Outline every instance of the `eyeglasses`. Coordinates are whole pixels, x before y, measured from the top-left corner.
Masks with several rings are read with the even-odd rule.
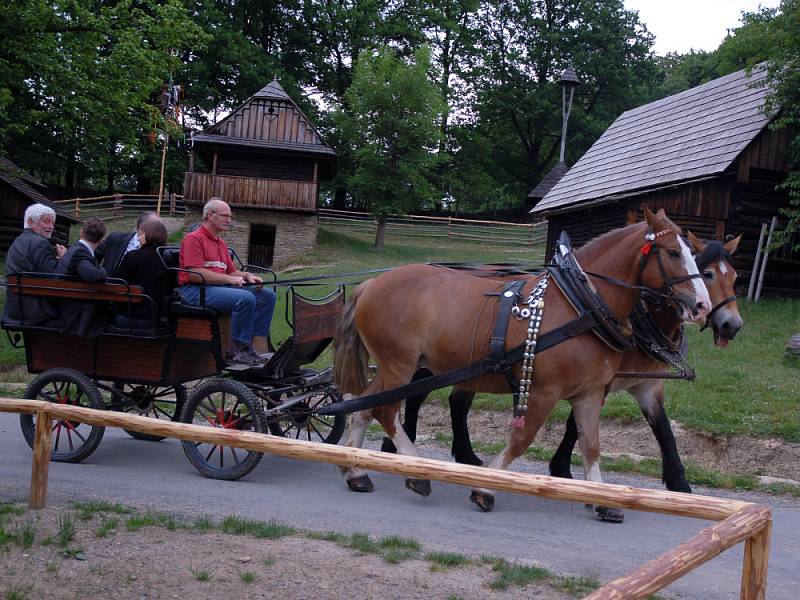
[[[232,214],[230,213],[220,213],[217,211],[210,210],[209,213],[213,213],[223,218],[232,218]]]

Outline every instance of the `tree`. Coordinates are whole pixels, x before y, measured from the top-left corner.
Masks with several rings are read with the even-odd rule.
[[[558,81],[560,73],[571,64],[578,72],[581,82],[575,97],[567,147],[568,161],[574,162],[621,112],[651,99],[659,71],[650,52],[652,38],[633,12],[625,10],[621,0],[599,1],[573,0],[510,0],[506,2],[483,2],[478,10],[475,52],[464,75],[472,98],[471,121],[463,124],[465,130],[454,132],[456,136],[477,135],[487,154],[470,154],[457,161],[465,175],[484,168],[504,197],[511,198],[516,206],[549,170],[557,159],[561,126],[561,97]],[[475,145],[462,142],[460,153]]]
[[[0,151],[9,152],[22,164],[36,168],[50,180],[61,180],[70,191],[83,182],[98,187],[110,180],[113,186],[114,171],[120,164],[135,161],[140,154],[150,118],[150,108],[169,73],[179,65],[174,51],[200,46],[206,40],[179,0],[125,0],[98,2],[87,0],[58,1],[22,0],[5,3],[0,8],[0,35],[4,40],[0,54],[0,113],[8,125],[0,126]]]
[[[412,60],[402,59],[394,49],[385,46],[375,50],[365,50],[359,55],[351,85],[346,94],[352,116],[340,111],[340,124],[353,133],[355,172],[347,181],[353,192],[378,220],[375,247],[383,248],[387,217],[401,213],[433,201],[436,191],[428,177],[442,158],[437,152],[439,137],[438,123],[443,110],[439,94],[427,77],[430,66],[430,51],[425,45],[416,51]]]
[[[765,85],[770,88],[764,109],[767,113],[776,115],[770,126],[776,129],[789,128],[800,132],[800,0],[783,0],[777,9],[763,8],[756,12],[742,14],[742,25],[731,32],[715,52],[721,75],[744,68],[751,68],[760,63],[765,63],[768,75]],[[800,229],[800,135],[795,135],[789,149],[790,172],[781,187],[789,192],[790,206],[782,212],[788,217],[785,227],[776,236],[773,243],[778,246],[791,242],[795,233]],[[794,241],[794,249],[800,249],[800,241]]]

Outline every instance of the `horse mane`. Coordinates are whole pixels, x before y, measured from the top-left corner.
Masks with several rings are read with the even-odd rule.
[[[616,241],[617,237],[628,233],[633,228],[637,226],[646,225],[646,222],[640,222],[635,224],[629,225],[611,230],[600,235],[592,239],[579,249],[580,252],[586,251],[589,252],[593,251],[595,247],[610,241]]]

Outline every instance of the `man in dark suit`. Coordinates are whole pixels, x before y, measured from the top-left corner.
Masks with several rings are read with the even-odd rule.
[[[52,235],[57,214],[52,208],[43,204],[37,203],[28,206],[23,217],[24,230],[14,241],[7,252],[6,263],[6,275],[12,275],[25,272],[54,273],[58,271],[59,259],[66,253],[66,248],[60,244],[52,245],[49,241]],[[58,316],[57,308],[46,298],[26,297],[22,303],[18,294],[8,292],[2,318],[3,323],[33,325],[42,325],[56,320]]]
[[[95,252],[95,256],[109,277],[115,277],[125,255],[129,252],[138,249],[140,245],[138,233],[142,230],[142,226],[151,219],[159,219],[154,211],[145,211],[138,217],[136,225],[136,230],[132,232],[113,232],[104,240],[99,244]]]
[[[71,245],[62,258],[59,267],[59,273],[75,276],[83,281],[94,283],[105,281],[107,272],[98,265],[94,252],[97,246],[106,233],[106,225],[100,218],[92,217],[85,222],[81,228],[79,241]],[[67,300],[61,303],[60,307],[64,333],[87,336],[99,335],[110,319],[110,315],[103,304],[95,301]]]

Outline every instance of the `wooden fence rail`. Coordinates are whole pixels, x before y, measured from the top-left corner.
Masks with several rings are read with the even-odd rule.
[[[545,222],[531,223],[521,223],[467,219],[452,217],[440,217],[416,215],[404,215],[406,216],[389,218],[386,225],[386,234],[407,237],[436,237],[483,242],[491,245],[536,246],[546,242],[547,228]],[[328,209],[318,209],[320,224],[351,229],[357,231],[375,232],[378,224],[369,213]]]
[[[96,216],[108,220],[141,213],[146,210],[158,210],[158,195],[130,194],[114,194],[109,195],[86,198],[73,198],[52,202],[79,219],[85,219],[92,216]],[[182,196],[175,194],[169,194],[162,198],[160,215],[165,216],[184,216],[186,209]]]
[[[30,502],[32,509],[45,506],[53,419],[68,419],[94,425],[119,427],[153,435],[253,450],[290,458],[323,462],[413,477],[557,499],[718,521],[715,525],[706,528],[682,544],[626,575],[611,582],[586,597],[592,600],[633,599],[645,598],[743,540],[745,547],[740,596],[741,600],[764,600],[765,595],[771,526],[771,510],[765,506],[734,500],[573,480],[496,470],[429,459],[409,457],[368,450],[308,442],[249,432],[226,430],[199,425],[165,422],[141,416],[31,400],[0,398],[0,412],[35,413],[37,422],[33,457]]]

